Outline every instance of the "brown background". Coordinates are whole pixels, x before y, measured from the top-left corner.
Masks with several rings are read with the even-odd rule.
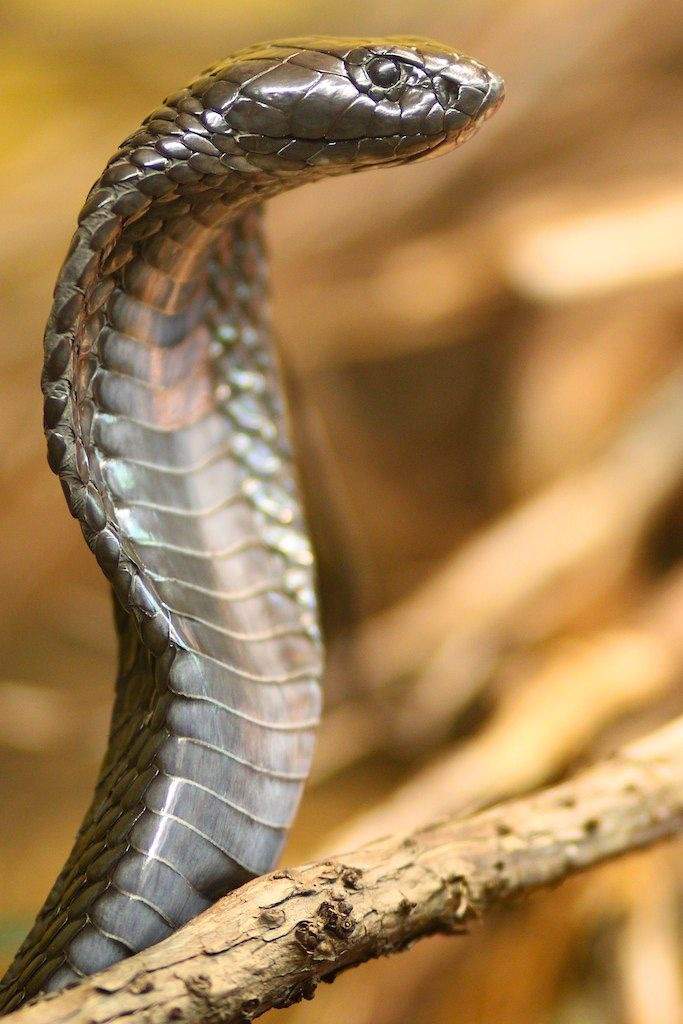
[[[286,857],[290,862],[363,830],[351,821],[443,749],[452,755],[452,792],[424,792],[425,807],[482,803],[547,781],[677,711],[681,701],[683,584],[678,574],[683,438],[680,329],[683,220],[680,60],[683,36],[679,4],[633,0],[465,0],[459,3],[271,2],[111,0],[4,0],[0,9],[2,143],[0,147],[0,507],[2,538],[0,554],[0,958],[9,959],[61,864],[89,796],[106,729],[113,680],[114,640],[106,587],[45,465],[38,380],[50,292],[82,198],[116,144],[167,93],[236,48],[263,39],[302,34],[422,34],[451,43],[503,73],[509,90],[505,107],[464,150],[441,160],[319,184],[276,200],[269,211],[275,302],[311,519],[321,562],[321,589],[330,644],[328,707],[315,773]],[[469,940],[431,940],[400,959],[367,966],[288,1015],[306,1021],[530,1024],[673,1024],[680,1009],[680,856],[665,850],[629,860],[501,917]],[[366,829],[414,824],[409,801],[365,822]]]

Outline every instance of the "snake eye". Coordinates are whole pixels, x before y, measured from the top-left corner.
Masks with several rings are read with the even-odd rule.
[[[399,63],[386,57],[377,57],[368,62],[366,69],[367,74],[373,85],[385,89],[389,89],[398,84],[402,76],[402,71]]]

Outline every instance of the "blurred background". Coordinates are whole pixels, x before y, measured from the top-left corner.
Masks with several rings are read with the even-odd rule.
[[[681,347],[683,18],[675,0],[462,0],[457,4],[388,0],[255,1],[4,0],[0,9],[0,94],[5,126],[0,154],[0,434],[0,651],[0,961],[8,962],[61,866],[89,797],[104,743],[114,676],[114,637],[107,588],[45,464],[39,383],[42,333],[53,283],[83,198],[112,150],[161,97],[237,47],[294,34],[420,34],[434,37],[471,53],[506,77],[509,98],[500,112],[465,149],[441,160],[326,182],[280,197],[269,209],[275,304],[311,523],[320,559],[320,586],[329,645],[327,705],[313,776],[285,858],[289,863],[547,784],[683,710],[683,486],[683,351]],[[669,846],[617,862],[498,915],[463,939],[429,939],[402,956],[366,965],[278,1018],[289,1024],[677,1024],[682,1011],[683,916],[681,847]]]

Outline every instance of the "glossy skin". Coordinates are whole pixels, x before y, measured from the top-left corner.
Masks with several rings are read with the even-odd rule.
[[[118,150],[90,194],[59,279],[45,338],[45,421],[50,465],[60,478],[68,504],[114,591],[121,660],[110,740],[93,800],[70,857],[0,988],[0,1010],[9,1011],[40,990],[54,990],[165,937],[227,891],[274,866],[308,774],[320,704],[321,649],[316,620],[312,557],[299,504],[270,333],[260,207],[263,199],[309,180],[443,153],[468,138],[502,101],[502,82],[479,64],[428,41],[289,40],[241,51],[165,101]]]

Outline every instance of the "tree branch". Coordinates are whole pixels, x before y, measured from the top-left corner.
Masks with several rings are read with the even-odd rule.
[[[559,881],[584,868],[679,832],[683,827],[683,719],[679,719],[568,782],[529,797],[508,802],[465,820],[445,819],[411,835],[378,840],[347,855],[264,876],[235,891],[165,941],[61,993],[37,1000],[6,1018],[7,1024],[159,1024],[189,1020],[198,1024],[236,1024],[302,998],[311,998],[318,982],[370,958],[399,951],[429,933],[464,933],[473,919],[513,897]]]

